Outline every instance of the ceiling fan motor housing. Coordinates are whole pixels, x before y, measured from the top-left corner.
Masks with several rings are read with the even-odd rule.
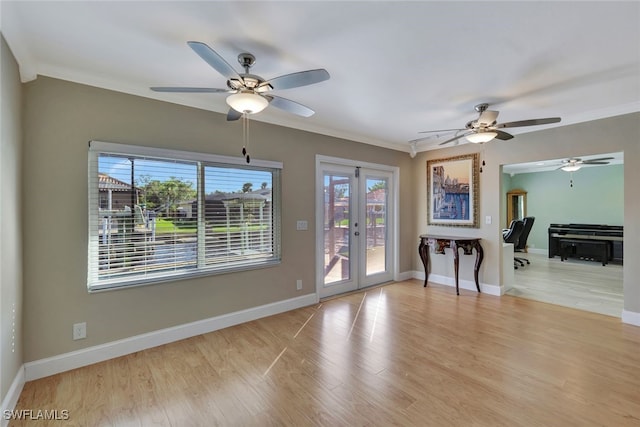
[[[240,74],[241,80],[235,79],[231,79],[227,81],[227,86],[233,90],[237,90],[242,88],[251,89],[255,89],[261,85],[266,81],[261,77],[256,75],[250,74]]]

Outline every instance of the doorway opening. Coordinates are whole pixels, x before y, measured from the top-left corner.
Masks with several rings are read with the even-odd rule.
[[[624,225],[624,194],[623,153],[605,153],[571,158],[586,160],[578,169],[563,168],[568,159],[556,159],[515,164],[503,165],[501,207],[503,214],[503,227],[507,227],[509,190],[515,189],[526,191],[526,216],[536,217],[526,243],[528,253],[515,253],[519,257],[529,258],[531,264],[519,265],[515,271],[513,288],[505,290],[507,294],[619,317],[623,311],[623,266],[613,257],[606,265],[586,258],[573,257],[563,261],[554,251],[549,251],[557,225],[566,226],[566,230],[580,229],[580,225],[615,228]],[[587,164],[595,159],[598,164]],[[623,243],[615,242],[616,247]]]

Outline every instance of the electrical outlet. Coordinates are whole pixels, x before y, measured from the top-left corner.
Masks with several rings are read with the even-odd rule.
[[[308,222],[305,220],[298,220],[296,224],[296,228],[298,231],[303,230],[308,230]]]
[[[296,286],[297,290],[302,290],[302,281],[303,280],[299,279],[297,280],[296,281]]]
[[[83,323],[77,323],[73,325],[73,340],[85,339],[87,335],[86,334],[86,322],[81,322]]]

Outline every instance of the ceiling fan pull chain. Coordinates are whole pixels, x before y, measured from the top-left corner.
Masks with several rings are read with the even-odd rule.
[[[242,114],[243,141],[242,153],[245,158],[247,163],[250,163],[250,156],[248,153],[249,130],[249,118],[246,112]]]
[[[242,141],[243,145],[242,150],[242,155],[246,157],[247,150],[246,149],[246,143],[247,139],[246,132],[246,123],[247,117],[246,113],[243,113],[241,118],[242,128]]]

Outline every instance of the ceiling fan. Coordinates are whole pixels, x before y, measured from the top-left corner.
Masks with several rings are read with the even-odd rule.
[[[489,104],[482,103],[475,106],[475,110],[479,113],[479,117],[475,120],[469,121],[463,129],[449,129],[429,131],[423,131],[418,133],[436,133],[457,132],[456,136],[438,144],[444,145],[464,137],[470,142],[475,143],[482,143],[490,141],[495,138],[502,140],[508,140],[513,138],[513,135],[499,129],[508,128],[548,124],[560,122],[560,117],[523,120],[504,123],[497,123],[496,121],[499,111],[488,110]],[[424,140],[431,138],[430,136],[409,141],[411,145]]]
[[[580,159],[582,158],[570,158],[562,161],[561,165],[556,169],[561,169],[568,172],[573,172],[578,170],[584,165],[604,165],[609,164],[609,160],[615,159],[612,157],[604,157],[600,158],[585,160]]]
[[[604,165],[609,164],[608,160],[615,159],[612,157],[604,157],[600,158],[585,160],[580,159],[582,158],[570,158],[562,161],[560,166],[556,170],[560,169],[564,171],[569,172],[571,176],[570,183],[570,187],[573,187],[573,172],[577,171],[584,165]]]
[[[331,75],[324,69],[317,69],[287,74],[267,80],[249,72],[255,61],[255,56],[249,53],[240,53],[237,59],[244,69],[244,73],[239,73],[216,52],[205,43],[194,41],[190,41],[186,43],[207,63],[227,79],[227,89],[194,87],[151,87],[150,89],[157,92],[192,93],[228,93],[227,104],[231,107],[227,115],[227,120],[231,121],[240,119],[243,114],[254,114],[260,112],[269,105],[300,116],[308,117],[314,114],[313,110],[299,103],[269,93],[273,90],[278,90],[294,88],[318,83],[329,79]]]

